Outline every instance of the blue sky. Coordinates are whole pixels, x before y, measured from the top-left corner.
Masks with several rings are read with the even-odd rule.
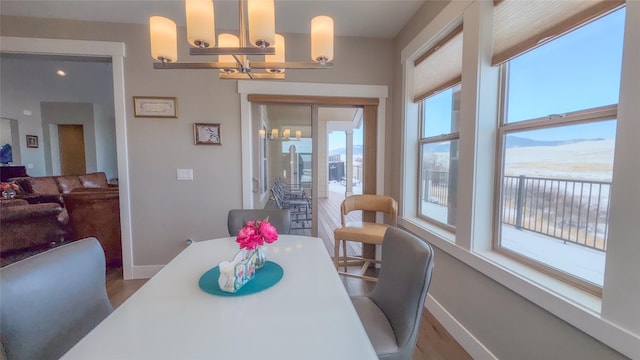
[[[623,8],[564,36],[516,58],[510,61],[509,100],[507,115],[508,122],[513,122],[618,103],[624,26],[625,9]],[[527,137],[538,140],[551,140],[587,138],[615,138],[615,121],[580,126],[562,127],[527,133]],[[446,121],[429,121],[429,119],[450,118],[452,90],[447,90],[429,99],[427,105],[427,119],[426,136],[432,136],[451,132],[451,124]]]

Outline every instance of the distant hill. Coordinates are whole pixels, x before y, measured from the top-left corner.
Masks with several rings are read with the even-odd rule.
[[[553,146],[564,145],[582,142],[587,141],[600,141],[604,140],[603,138],[589,139],[573,139],[564,141],[552,140],[548,141],[534,140],[532,139],[514,136],[507,137],[506,148],[528,147],[549,146]]]
[[[330,156],[339,155],[345,155],[346,153],[346,148],[344,147],[334,149],[330,150],[329,151],[328,155]],[[361,156],[363,153],[363,149],[362,145],[354,145],[353,148],[353,155],[356,156]]]

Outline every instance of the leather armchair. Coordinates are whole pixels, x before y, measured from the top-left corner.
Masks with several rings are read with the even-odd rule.
[[[121,235],[119,193],[116,187],[112,190],[106,189],[77,189],[67,194],[63,194],[63,198],[69,215],[69,222],[73,231],[73,239],[80,239],[89,237],[93,237],[97,238],[103,248],[105,253],[107,266],[112,267],[122,266],[122,254]]]

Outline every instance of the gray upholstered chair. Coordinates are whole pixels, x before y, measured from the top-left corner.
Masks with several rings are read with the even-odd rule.
[[[0,269],[0,341],[7,360],[22,359],[58,359],[114,310],[107,296],[105,284],[105,255],[99,242],[94,238],[87,238],[59,247],[12,264]]]
[[[425,300],[430,285],[433,266],[433,251],[429,244],[413,235],[399,228],[389,227],[382,245],[382,260],[383,264],[377,284],[373,291],[368,296],[359,296],[351,298],[355,308],[378,355],[379,359],[410,360],[415,347]]]
[[[290,230],[290,214],[289,209],[234,209],[229,211],[228,216],[228,231],[230,236],[236,236],[239,230],[244,226],[247,221],[256,220],[263,220],[268,217],[270,222],[277,230],[279,234],[288,234]]]

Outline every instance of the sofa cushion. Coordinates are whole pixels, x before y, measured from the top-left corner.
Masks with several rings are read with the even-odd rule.
[[[60,192],[64,194],[69,193],[75,189],[83,187],[78,176],[57,176],[56,180],[58,184]]]
[[[109,187],[105,172],[96,172],[78,176],[79,179],[83,187],[88,188],[105,188]]]
[[[60,194],[59,188],[57,183],[54,177],[44,176],[46,177],[33,177],[29,178],[29,180],[31,187],[33,193],[46,194]]]

